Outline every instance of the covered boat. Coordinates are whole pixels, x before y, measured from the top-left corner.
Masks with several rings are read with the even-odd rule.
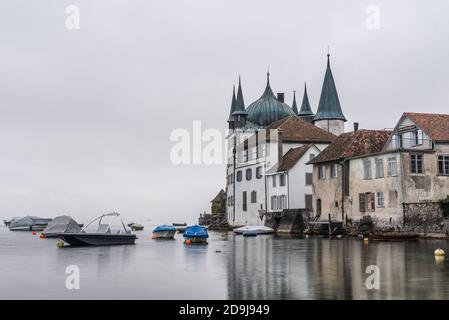
[[[174,239],[174,236],[177,230],[176,227],[168,225],[160,225],[162,226],[157,226],[153,231],[153,239]]]
[[[183,236],[185,238],[185,242],[188,243],[207,243],[207,239],[209,236],[206,227],[197,225],[193,225],[195,226],[187,226],[185,230]]]
[[[78,223],[73,219],[69,216],[63,215],[64,216],[59,216],[55,218],[50,222],[48,224],[41,234],[41,237],[46,238],[56,237],[62,233],[79,233],[82,229]]]
[[[248,236],[252,236],[260,234],[270,234],[274,233],[274,229],[264,226],[248,226],[250,225],[239,228],[233,230],[235,234],[240,234]]]
[[[10,222],[9,229],[12,231],[42,231],[52,219],[36,217],[34,216],[26,216],[22,218],[15,218]]]
[[[89,223],[78,233],[63,233],[58,235],[62,240],[72,246],[97,246],[120,245],[135,244],[136,235],[131,233],[129,229],[128,230],[120,217],[120,229],[114,231],[111,227],[115,220],[121,216],[118,212],[111,213],[102,215],[96,218]],[[86,231],[89,226],[95,224],[93,223],[98,222],[98,226],[95,232],[88,232]],[[105,218],[111,218],[110,223],[103,223]]]

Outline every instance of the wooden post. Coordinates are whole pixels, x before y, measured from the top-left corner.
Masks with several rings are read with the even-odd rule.
[[[328,216],[329,224],[328,228],[329,232],[329,237],[331,237],[331,229],[332,231],[331,226],[331,215],[329,212]]]

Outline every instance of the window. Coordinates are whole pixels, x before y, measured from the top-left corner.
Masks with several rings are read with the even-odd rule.
[[[375,160],[376,166],[376,178],[383,178],[384,176],[383,163],[383,159],[377,159]]]
[[[441,155],[443,156],[438,156],[438,174],[443,175],[449,175],[449,155]]]
[[[256,168],[256,178],[258,179],[262,178],[262,167],[260,166]]]
[[[237,171],[237,180],[238,182],[242,181],[242,171],[238,170],[240,171]]]
[[[337,201],[336,200],[334,204],[337,209],[339,206],[339,202]]]
[[[362,212],[366,212],[366,197],[364,193],[360,193],[362,194],[359,194],[359,211]]]
[[[312,153],[309,155],[309,160],[313,160],[314,159],[316,155]]]
[[[418,129],[419,130],[414,131],[413,135],[414,137],[414,141],[415,145],[422,145],[423,143],[423,134],[422,130]]]
[[[256,191],[252,191],[251,194],[251,203],[257,203],[257,193]]]
[[[272,186],[275,187],[276,187],[276,175],[273,175],[272,178]]]
[[[415,174],[419,174],[423,173],[423,158],[422,154],[412,154],[411,157],[411,173]]]
[[[313,209],[313,204],[312,206],[313,200],[313,199],[312,195],[308,194],[306,194],[305,197],[305,208],[308,209]]]
[[[364,170],[364,179],[366,180],[371,179],[371,161],[369,160],[365,160],[363,164]]]
[[[321,199],[317,199],[317,205],[316,214],[317,216],[321,216],[322,211],[321,206]]]
[[[285,186],[286,184],[286,174],[281,174],[280,177],[280,186]]]
[[[387,170],[388,176],[396,176],[397,174],[397,168],[396,157],[391,157],[387,159],[388,163],[388,167]]]
[[[278,208],[278,209],[282,210],[287,208],[287,199],[286,195],[281,195],[280,197],[279,195]]]
[[[245,191],[243,191],[243,211],[247,211],[247,192]]]
[[[248,181],[252,179],[252,169],[246,169],[246,180],[248,180]]]
[[[305,184],[308,185],[308,186],[313,184],[313,174],[311,173],[306,173],[305,176]]]
[[[377,192],[377,206],[380,207],[384,207],[384,193],[382,192]]]
[[[318,175],[319,173],[319,179],[325,179],[325,166],[319,166],[319,170]]]
[[[359,211],[362,212],[374,212],[375,210],[375,197],[374,193],[363,193],[359,194]]]
[[[272,196],[271,199],[271,210],[276,210],[277,208],[277,196]]]
[[[337,178],[338,176],[338,164],[334,163],[336,164],[332,164],[331,167],[331,178]]]

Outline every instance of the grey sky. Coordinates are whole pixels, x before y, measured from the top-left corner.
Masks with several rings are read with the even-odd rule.
[[[209,207],[209,201],[225,183],[225,166],[172,166],[169,160],[169,133],[176,128],[192,129],[192,120],[202,120],[204,128],[225,129],[233,86],[241,73],[246,106],[258,98],[264,89],[266,69],[269,65],[273,90],[286,93],[286,101],[291,104],[292,90],[297,90],[301,101],[304,81],[307,81],[310,101],[315,112],[324,75],[327,44],[331,46],[331,63],[343,111],[348,119],[347,129],[357,120],[363,128],[392,127],[404,111],[449,112],[449,54],[448,1],[312,1],[160,0],[30,1],[0,1],[0,218],[30,214],[51,217],[65,212],[83,221],[97,214],[117,210],[130,219],[167,221],[195,221],[198,214]],[[65,7],[71,4],[79,6],[81,13],[81,30],[70,31],[65,28]],[[380,30],[368,30],[365,25],[367,5],[378,5],[380,9]]]

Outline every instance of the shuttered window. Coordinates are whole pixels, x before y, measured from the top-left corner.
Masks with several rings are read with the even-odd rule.
[[[359,211],[362,212],[366,212],[366,197],[364,193],[360,194],[359,195]]]

